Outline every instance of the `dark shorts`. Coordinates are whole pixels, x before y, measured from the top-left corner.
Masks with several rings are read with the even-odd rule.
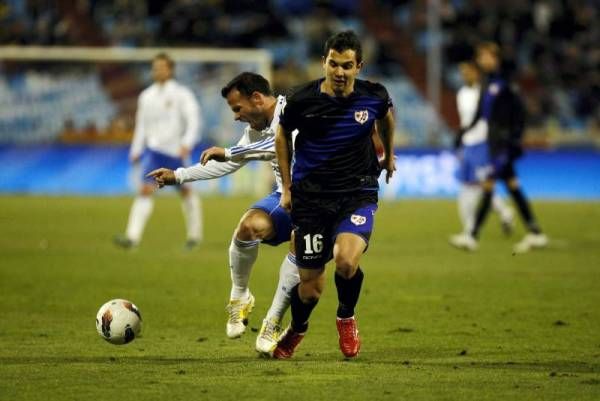
[[[290,240],[292,228],[291,217],[289,213],[283,209],[279,205],[281,194],[277,192],[274,192],[252,205],[250,209],[257,209],[266,212],[270,217],[273,223],[275,231],[275,237],[268,240],[263,240],[262,243],[275,246]]]
[[[294,228],[296,259],[298,266],[302,268],[321,268],[333,257],[333,248],[337,235],[341,233],[351,233],[362,237],[368,246],[374,223],[374,216],[377,209],[377,192],[371,191],[365,191],[331,197],[316,196],[315,194],[297,193],[292,193],[292,210],[291,215]]]
[[[496,180],[500,180],[507,181],[517,176],[514,167],[514,160],[510,159],[503,155],[492,158],[492,166],[490,178]]]
[[[154,170],[162,167],[174,170],[185,165],[184,161],[178,157],[173,157],[160,152],[150,150],[146,150],[142,157],[141,163],[142,167],[143,179],[145,183],[154,183],[154,178],[150,177],[145,177],[148,173]]]

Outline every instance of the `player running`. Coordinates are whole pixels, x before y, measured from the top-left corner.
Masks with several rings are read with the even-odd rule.
[[[178,167],[175,171],[163,168],[152,171],[149,176],[154,178],[159,187],[221,177],[236,171],[252,160],[270,161],[275,177],[277,187],[275,191],[252,206],[242,217],[233,235],[229,249],[229,260],[232,284],[229,303],[227,309],[229,316],[226,326],[226,333],[229,338],[238,338],[244,333],[248,322],[248,317],[254,306],[255,300],[248,285],[252,268],[257,258],[260,243],[276,246],[290,240],[292,228],[289,212],[279,206],[282,189],[282,183],[278,165],[275,159],[274,136],[279,123],[280,115],[286,103],[285,97],[273,95],[268,81],[260,75],[248,72],[244,72],[234,78],[223,88],[221,92],[234,114],[235,120],[247,123],[244,133],[237,145],[230,148],[212,147],[202,152],[200,163],[187,168]],[[282,261],[277,289],[271,306],[264,320],[256,342],[256,351],[265,354],[271,354],[275,348],[281,330],[280,323],[285,312],[289,306],[290,290],[300,281],[294,255],[290,252]]]
[[[292,320],[273,353],[276,358],[290,358],[308,329],[308,320],[322,293],[325,278],[324,269],[327,262],[333,258],[336,267],[335,280],[339,302],[336,321],[341,352],[347,357],[356,357],[360,348],[360,339],[354,314],[363,279],[363,273],[359,265],[361,255],[366,251],[373,227],[378,198],[378,178],[381,169],[371,137],[375,124],[382,139],[384,150],[383,168],[387,170],[386,181],[392,176],[395,166],[392,152],[394,123],[391,101],[385,88],[379,84],[356,79],[363,64],[361,43],[353,31],[345,31],[328,38],[324,48],[323,66],[325,77],[301,86],[288,100],[276,137],[276,150],[283,182],[281,205],[291,211],[297,264],[300,272],[300,283],[292,289],[291,298]],[[293,169],[291,156],[292,133],[299,130],[294,142]]]

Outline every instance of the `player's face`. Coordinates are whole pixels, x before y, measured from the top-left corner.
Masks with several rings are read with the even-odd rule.
[[[167,60],[161,59],[160,58],[154,60],[152,64],[152,75],[155,82],[162,83],[171,78],[172,74],[172,70]]]
[[[226,99],[228,104],[233,112],[235,120],[247,123],[254,129],[261,130],[265,128],[268,120],[265,116],[262,97],[257,91],[249,97],[242,94],[236,89],[232,89],[228,94]]]
[[[478,71],[473,65],[469,64],[461,64],[460,67],[459,67],[462,79],[466,85],[471,85],[476,84],[479,80],[479,73]]]
[[[324,60],[323,64],[325,75],[325,85],[337,96],[347,96],[353,91],[355,78],[359,73],[363,63],[358,63],[356,57],[356,52],[350,49],[346,49],[341,53],[331,48]]]
[[[477,53],[476,61],[478,65],[483,71],[487,73],[492,72],[496,70],[498,66],[498,60],[494,54],[490,50],[480,49]]]

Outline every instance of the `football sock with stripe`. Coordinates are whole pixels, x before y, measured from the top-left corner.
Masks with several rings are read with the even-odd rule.
[[[257,258],[260,241],[258,240],[249,241],[237,240],[234,235],[229,248],[229,262],[232,285],[230,299],[244,299],[248,298],[249,294],[248,284],[252,268]]]
[[[348,318],[354,316],[354,309],[358,301],[364,276],[364,274],[359,266],[354,275],[348,279],[343,278],[339,274],[335,273],[335,283],[337,288],[339,305],[337,311],[337,317],[342,318]]]
[[[295,263],[295,258],[293,254],[288,254],[281,263],[278,285],[271,306],[267,313],[266,318],[269,320],[279,323],[283,317],[290,304],[291,291],[300,281],[298,269]]]

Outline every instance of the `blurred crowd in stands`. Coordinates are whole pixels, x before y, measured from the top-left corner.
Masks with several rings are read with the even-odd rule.
[[[473,44],[483,40],[493,40],[501,45],[506,64],[520,84],[527,101],[530,124],[541,124],[550,116],[555,116],[563,127],[576,129],[589,118],[600,124],[600,2],[596,0],[441,0],[441,19],[443,35],[444,60],[448,81],[451,82],[452,67],[458,62],[471,57]],[[423,52],[429,44],[427,32],[427,1],[383,1],[392,11],[396,24],[413,33]]]
[[[70,45],[258,47],[271,49],[275,62],[274,83],[277,88],[284,88],[317,75],[323,42],[332,32],[349,27],[359,32],[365,43],[365,58],[370,63],[367,73],[375,75],[392,75],[406,71],[401,63],[395,68],[387,68],[396,61],[387,54],[388,48],[381,46],[372,26],[367,23],[367,15],[390,19],[396,28],[410,36],[419,56],[424,58],[433,41],[427,30],[428,7],[433,2],[414,0],[201,0],[62,0],[0,0],[0,44],[39,45]],[[530,126],[546,127],[550,121],[567,130],[583,132],[600,126],[600,3],[596,0],[439,0],[441,13],[444,85],[454,91],[459,87],[457,63],[471,57],[473,46],[483,40],[492,40],[501,44],[508,66],[525,94]]]

